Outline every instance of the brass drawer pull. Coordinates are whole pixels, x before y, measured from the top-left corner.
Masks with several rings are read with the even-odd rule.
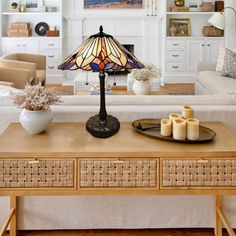
[[[114,164],[124,164],[124,161],[118,160],[113,161]]]
[[[208,163],[209,161],[210,160],[205,160],[201,159],[197,161],[199,162],[197,163]]]
[[[28,162],[30,163],[28,164],[39,164],[39,160],[32,160]]]

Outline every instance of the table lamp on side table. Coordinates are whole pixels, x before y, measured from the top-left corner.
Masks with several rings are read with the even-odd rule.
[[[144,68],[144,65],[133,55],[129,52],[116,40],[110,35],[104,33],[102,25],[100,28],[100,33],[90,36],[73,54],[66,58],[62,64],[58,66],[58,69],[65,70],[74,70],[81,69],[87,71],[99,72],[100,86],[100,109],[99,114],[89,118],[86,124],[86,128],[93,136],[101,138],[105,138],[109,137],[113,135],[119,130],[120,126],[119,120],[111,115],[107,115],[105,104],[105,72],[112,71],[120,71],[126,69],[139,69]]]

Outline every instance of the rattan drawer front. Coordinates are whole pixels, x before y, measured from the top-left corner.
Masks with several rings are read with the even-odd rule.
[[[106,160],[80,160],[80,188],[87,187],[140,187],[157,187],[157,160],[126,160],[122,161]]]
[[[203,187],[232,187],[236,186],[236,160],[209,160],[205,161],[193,160],[162,160],[162,167],[163,174],[162,187]]]
[[[57,187],[61,188],[70,187],[74,187],[74,172],[75,160],[41,160],[37,161],[23,160],[0,160],[0,188],[24,188]]]

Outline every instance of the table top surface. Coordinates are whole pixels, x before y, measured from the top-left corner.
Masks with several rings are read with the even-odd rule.
[[[132,128],[131,123],[121,123],[121,127],[118,133],[111,137],[106,139],[95,138],[86,131],[84,123],[53,123],[48,127],[47,131],[39,135],[30,135],[23,129],[19,123],[12,123],[0,136],[0,157],[16,157],[49,156],[53,157],[57,156],[70,157],[153,157],[163,156],[180,157],[186,158],[189,153],[194,153],[200,157],[208,156],[215,156],[224,154],[236,156],[236,139],[229,129],[221,122],[200,123],[200,124],[215,131],[217,135],[213,142],[202,144],[188,144],[174,143],[153,139],[142,135],[138,133]]]

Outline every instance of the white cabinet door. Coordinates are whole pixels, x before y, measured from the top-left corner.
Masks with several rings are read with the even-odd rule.
[[[20,40],[5,40],[4,38],[3,45],[3,54],[16,53],[24,53],[39,54],[39,41],[35,40],[26,40],[28,41]]]
[[[204,40],[199,40],[195,39],[191,40],[187,40],[187,61],[186,65],[187,65],[186,71],[189,72],[194,72],[196,71],[196,67],[198,62],[202,62],[205,61],[205,44]]]
[[[211,40],[207,40],[205,41],[206,49],[206,56],[205,61],[208,62],[216,62],[218,60],[219,52],[221,46],[224,46],[224,40],[222,39],[209,39]]]

